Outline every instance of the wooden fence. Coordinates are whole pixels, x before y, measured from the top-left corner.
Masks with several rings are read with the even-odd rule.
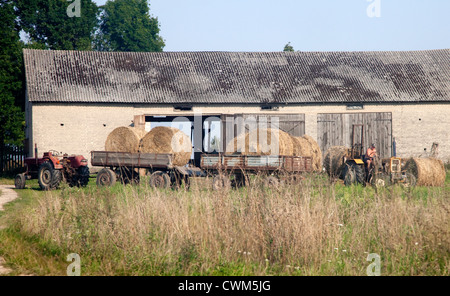
[[[0,176],[5,176],[14,174],[19,171],[23,169],[24,165],[24,160],[26,156],[25,153],[24,147],[17,146],[13,145],[7,145],[1,146],[0,144]]]

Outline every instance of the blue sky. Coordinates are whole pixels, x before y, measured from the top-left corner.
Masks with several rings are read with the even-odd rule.
[[[450,48],[450,0],[271,0],[149,0],[151,15],[158,18],[161,28],[161,35],[166,43],[165,51],[280,51],[288,41],[296,50],[307,51],[359,51],[414,50]],[[380,16],[369,17],[367,10],[370,5],[372,13],[380,12]],[[104,4],[106,0],[96,0],[97,4]]]

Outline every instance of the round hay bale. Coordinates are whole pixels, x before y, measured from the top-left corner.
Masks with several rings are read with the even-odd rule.
[[[140,152],[145,153],[164,153],[173,154],[173,165],[182,166],[186,165],[190,160],[192,153],[192,143],[187,135],[178,129],[170,127],[159,126],[152,129],[141,139]]]
[[[238,136],[234,138],[227,144],[225,154],[229,154],[240,153],[245,154],[246,150],[245,147],[248,147],[248,133],[243,133]]]
[[[326,152],[324,158],[323,164],[328,174],[329,175],[333,177],[339,177],[344,167],[344,157],[350,154],[350,148],[342,146],[331,146]]]
[[[145,134],[145,130],[132,127],[118,127],[111,132],[108,136],[105,143],[105,151],[124,152],[129,152],[134,153],[139,152],[139,144],[141,139]]]
[[[304,156],[312,158],[312,164],[313,170],[317,172],[321,171],[322,167],[322,153],[319,146],[315,140],[311,137],[307,135],[302,136],[304,137],[293,137],[294,145],[294,156]]]
[[[289,134],[283,131],[274,129],[258,129],[238,136],[228,143],[226,150],[226,154],[240,153],[244,155],[277,155],[292,156],[294,147],[292,138]]]
[[[407,161],[405,167],[406,170],[411,173],[415,176],[417,181],[416,185],[421,186],[443,186],[445,182],[446,176],[446,171],[442,160],[431,158],[412,158]]]
[[[301,138],[308,142],[310,151],[311,151],[313,163],[312,162],[313,170],[319,173],[322,169],[322,152],[318,144],[312,137],[308,135],[305,135]]]
[[[292,137],[294,146],[293,149],[293,154],[294,156],[298,156],[313,157],[313,152],[311,146],[311,145],[305,138],[301,137]]]

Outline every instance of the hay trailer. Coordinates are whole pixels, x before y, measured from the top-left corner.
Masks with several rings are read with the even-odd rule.
[[[201,158],[201,167],[207,174],[213,178],[213,189],[218,190],[224,188],[228,188],[232,186],[245,186],[248,181],[248,176],[252,174],[258,174],[263,175],[265,186],[275,187],[284,182],[296,182],[302,179],[301,173],[313,172],[312,157],[290,156],[264,155],[248,155],[234,154],[230,155],[216,154],[203,154]]]
[[[91,165],[104,167],[98,172],[96,182],[98,186],[112,186],[118,181],[124,184],[135,183],[139,183],[142,176],[145,175],[149,176],[149,186],[161,188],[178,187],[184,183],[189,187],[189,177],[203,177],[204,173],[200,169],[195,167],[179,166],[173,165],[173,154],[159,153],[137,153],[119,152],[97,151],[91,151]]]

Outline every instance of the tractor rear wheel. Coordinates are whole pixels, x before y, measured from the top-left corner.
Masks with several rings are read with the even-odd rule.
[[[60,170],[55,170],[50,162],[43,162],[39,168],[38,177],[38,181],[39,185],[42,190],[49,190],[56,189],[59,185],[62,179],[62,175]]]
[[[77,169],[78,178],[78,182],[77,186],[84,187],[86,187],[89,181],[90,172],[88,166],[82,166]]]
[[[70,181],[70,186],[73,187],[77,186],[78,187],[84,187],[88,185],[90,172],[88,167],[86,166],[80,166],[76,171],[76,172]]]
[[[97,177],[96,182],[97,186],[113,186],[116,182],[116,175],[111,169],[105,168],[104,167],[97,175]]]
[[[347,164],[346,165],[343,172],[344,176],[344,183],[346,186],[350,186],[354,184],[356,181],[356,174],[354,166]]]

